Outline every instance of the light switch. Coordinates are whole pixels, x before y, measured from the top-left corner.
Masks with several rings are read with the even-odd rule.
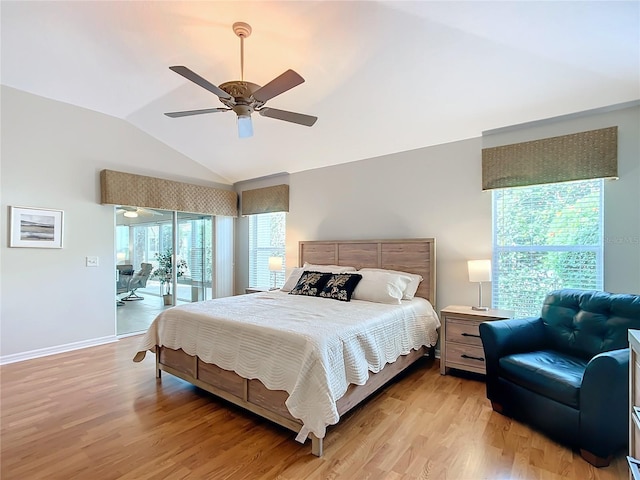
[[[98,267],[99,263],[99,258],[96,256],[86,256],[86,266],[89,267]]]

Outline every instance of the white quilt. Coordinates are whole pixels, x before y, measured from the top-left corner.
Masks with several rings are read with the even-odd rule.
[[[155,345],[184,350],[188,354],[250,379],[258,379],[269,389],[289,392],[286,405],[292,416],[304,423],[298,439],[303,441],[309,431],[319,438],[324,438],[326,426],[337,423],[340,418],[335,404],[345,393],[350,383],[362,385],[368,380],[369,372],[377,373],[388,363],[393,363],[398,357],[422,346],[436,345],[440,322],[429,301],[417,297],[400,305],[391,305],[355,300],[344,302],[325,298],[291,295],[278,290],[187,304],[166,310],[156,318],[142,339],[134,361],[142,361],[147,350],[155,351]]]

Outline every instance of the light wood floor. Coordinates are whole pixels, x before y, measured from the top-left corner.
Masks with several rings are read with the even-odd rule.
[[[309,443],[303,446],[294,441],[293,433],[231,406],[165,373],[158,383],[154,376],[154,354],[149,354],[141,364],[131,362],[139,338],[131,336],[116,343],[4,366],[1,370],[1,475],[2,480],[59,479],[105,480],[120,479],[370,479],[506,480],[511,479],[586,479],[619,480],[628,478],[623,452],[608,468],[595,469],[570,450],[558,445],[538,433],[491,410],[481,381],[439,374],[437,360],[420,361],[411,371],[329,430],[322,459],[311,456]]]

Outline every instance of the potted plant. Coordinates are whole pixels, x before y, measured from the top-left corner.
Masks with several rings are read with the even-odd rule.
[[[155,258],[158,263],[158,266],[151,276],[160,280],[165,305],[172,305],[172,298],[171,289],[173,272],[172,257],[172,249],[168,248],[164,253],[156,253]],[[186,262],[182,259],[178,259],[177,263],[176,274],[178,278],[184,275],[188,267]]]

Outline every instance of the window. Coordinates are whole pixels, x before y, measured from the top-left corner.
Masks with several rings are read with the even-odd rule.
[[[603,286],[603,179],[589,180],[493,190],[493,307],[501,309],[515,310],[516,317],[538,316],[545,296],[551,290],[562,288],[580,288],[601,290]]]
[[[286,216],[285,212],[270,213],[249,215],[249,285],[253,287],[270,288],[283,285],[285,278],[285,244]],[[280,256],[283,260],[283,267],[281,271],[273,273],[269,269],[269,260],[270,256]]]

